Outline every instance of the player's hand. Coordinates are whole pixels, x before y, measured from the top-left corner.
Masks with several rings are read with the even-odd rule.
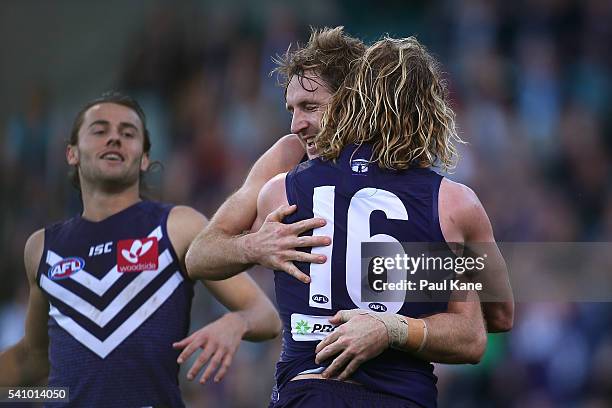
[[[186,375],[188,380],[192,381],[208,361],[208,365],[200,378],[199,382],[203,384],[216,372],[213,382],[219,382],[225,375],[232,362],[233,357],[238,348],[240,342],[247,329],[246,324],[241,316],[236,313],[228,313],[219,319],[205,326],[184,339],[173,344],[174,349],[183,349],[177,360],[180,365],[184,362],[198,349],[203,349]]]
[[[315,350],[316,354],[315,362],[319,364],[336,355],[331,365],[321,374],[325,378],[337,378],[343,381],[351,376],[361,364],[381,354],[388,346],[388,337],[386,327],[382,322],[358,309],[338,311],[329,321],[335,325],[340,325],[335,330],[318,344]]]
[[[322,236],[298,236],[304,232],[324,226],[327,222],[322,218],[313,218],[290,224],[283,224],[282,219],[296,211],[296,206],[283,205],[268,215],[258,231],[250,235],[250,242],[248,246],[252,262],[274,270],[282,270],[306,284],[310,282],[309,276],[301,272],[292,262],[296,261],[323,264],[328,259],[323,255],[312,254],[296,250],[295,248],[325,246],[330,245],[331,241],[330,237]]]

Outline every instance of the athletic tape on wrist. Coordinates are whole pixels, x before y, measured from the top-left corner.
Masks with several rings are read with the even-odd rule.
[[[418,353],[422,351],[425,347],[428,333],[428,330],[426,321],[422,319],[409,319],[414,321],[418,320],[422,322],[423,326],[423,335],[419,345],[416,349],[408,344],[409,333],[416,329],[407,317],[398,314],[382,313],[376,313],[364,310],[355,311],[355,314],[366,315],[370,316],[383,323],[387,331],[388,339],[388,347],[404,351],[408,350],[412,350]]]
[[[367,312],[367,314],[382,322],[386,327],[389,343],[389,347],[397,349],[405,349],[407,344],[409,327],[407,318],[401,315],[385,313],[382,314]]]

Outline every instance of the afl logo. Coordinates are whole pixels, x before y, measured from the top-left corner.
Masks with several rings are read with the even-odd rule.
[[[355,159],[351,161],[351,169],[354,173],[363,174],[368,172],[368,169],[369,161],[364,159]]]
[[[48,277],[53,280],[57,280],[67,278],[78,272],[84,268],[85,264],[84,259],[77,257],[73,257],[69,258],[66,258],[58,262],[51,267],[48,272]]]
[[[312,296],[312,300],[317,303],[322,304],[324,304],[329,302],[329,299],[324,295],[318,294],[316,294]]]
[[[384,305],[380,303],[370,303],[368,306],[370,309],[376,312],[385,312],[387,311],[387,307]]]

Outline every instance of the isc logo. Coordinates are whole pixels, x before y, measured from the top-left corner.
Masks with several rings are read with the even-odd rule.
[[[89,257],[91,257],[103,254],[109,253],[111,252],[113,241],[93,246],[90,247],[89,252]]]
[[[76,257],[72,257],[70,258],[66,258],[58,262],[51,267],[48,271],[48,277],[53,280],[57,280],[67,278],[76,273],[84,268],[85,264],[84,259]]]

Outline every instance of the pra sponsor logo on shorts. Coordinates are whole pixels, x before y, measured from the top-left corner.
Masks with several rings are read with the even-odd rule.
[[[333,316],[322,316],[304,315],[295,313],[291,315],[291,331],[293,340],[298,341],[319,341],[335,330],[336,326],[330,323],[328,319]]]
[[[159,263],[158,242],[156,237],[146,238],[119,241],[117,245],[117,270],[120,272],[138,272],[157,269]]]
[[[83,269],[85,265],[85,261],[81,258],[77,257],[68,257],[70,258],[65,258],[51,266],[48,272],[48,277],[53,280],[58,280],[67,278],[78,272]]]

